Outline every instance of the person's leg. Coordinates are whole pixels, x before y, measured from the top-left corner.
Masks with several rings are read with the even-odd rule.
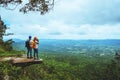
[[[38,56],[38,49],[36,49],[36,53],[37,59],[39,59]]]
[[[35,48],[34,50],[34,60],[35,58]]]
[[[30,58],[32,58],[32,48],[30,48]]]
[[[38,59],[38,49],[34,49],[34,59]]]
[[[27,58],[29,58],[29,48],[27,48]]]

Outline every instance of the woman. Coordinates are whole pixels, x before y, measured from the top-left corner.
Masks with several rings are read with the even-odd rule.
[[[39,41],[37,37],[34,37],[33,42],[34,55],[34,59],[38,59],[38,47]]]

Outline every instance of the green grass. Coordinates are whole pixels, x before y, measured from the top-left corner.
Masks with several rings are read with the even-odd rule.
[[[12,57],[16,56],[21,57],[23,53],[24,54],[26,53],[23,51],[3,51],[5,52],[0,52],[0,57]]]

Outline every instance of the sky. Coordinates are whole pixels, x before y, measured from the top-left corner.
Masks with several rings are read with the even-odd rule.
[[[10,27],[11,28],[7,30],[7,33],[11,32],[15,34],[10,36],[6,36],[3,38],[23,39],[23,40],[27,39],[29,35],[34,36],[32,37],[36,36],[40,39],[120,39],[120,0],[55,0],[55,4],[53,9],[48,12],[48,13],[44,15],[40,15],[40,13],[38,12],[30,12],[26,14],[19,12],[18,8],[22,6],[23,5],[18,6],[16,10],[13,11],[4,9],[0,7],[0,14],[2,18],[2,19],[8,27]],[[15,6],[11,6],[11,8],[13,7]],[[26,1],[28,0],[23,0]]]

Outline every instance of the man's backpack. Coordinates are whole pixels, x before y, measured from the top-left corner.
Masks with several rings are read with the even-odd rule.
[[[30,47],[29,41],[28,39],[25,43],[25,47]]]

